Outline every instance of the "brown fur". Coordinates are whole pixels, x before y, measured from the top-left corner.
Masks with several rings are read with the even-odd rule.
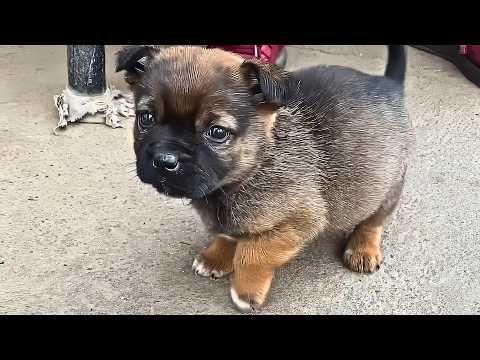
[[[277,109],[275,108],[270,107],[266,106],[259,106],[257,110],[258,117],[263,119],[265,134],[266,138],[270,141],[274,140],[273,139],[273,132],[277,118]]]
[[[367,220],[356,227],[356,228],[350,237],[344,255],[344,260],[347,266],[353,271],[369,273],[376,271],[380,266],[382,259],[382,255],[380,247],[380,242],[383,229],[383,225],[373,224]]]
[[[264,304],[266,297],[268,293],[275,270],[283,265],[293,258],[300,250],[304,244],[305,238],[303,232],[296,229],[295,222],[280,224],[273,230],[262,232],[254,236],[250,236],[238,239],[238,244],[235,252],[234,261],[234,271],[232,283],[233,288],[241,299],[249,303],[253,309],[257,309]]]
[[[230,274],[233,270],[233,259],[235,254],[235,250],[237,243],[232,239],[226,236],[221,235],[217,235],[208,248],[202,251],[197,255],[197,259],[203,263],[209,270],[214,271],[220,272],[226,274]]]

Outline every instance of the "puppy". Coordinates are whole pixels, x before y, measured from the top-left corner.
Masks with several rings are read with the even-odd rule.
[[[189,198],[211,235],[212,244],[194,258],[193,269],[197,274],[213,278],[231,274],[231,298],[238,309],[247,312],[259,309],[265,302],[275,270],[289,261],[307,244],[327,231],[352,231],[343,256],[346,266],[357,272],[371,273],[378,269],[382,260],[380,242],[384,224],[399,200],[406,171],[411,132],[403,101],[406,54],[403,46],[390,46],[385,76],[371,76],[352,69],[336,66],[318,66],[291,72],[252,60],[246,61],[236,55],[219,50],[196,47],[173,47],[162,49],[152,46],[128,46],[118,53],[116,71],[124,71],[135,97],[136,116],[134,145],[138,177],[167,196]]]

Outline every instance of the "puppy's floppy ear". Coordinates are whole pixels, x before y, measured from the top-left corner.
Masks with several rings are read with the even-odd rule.
[[[160,51],[153,46],[145,45],[132,45],[125,47],[117,53],[117,62],[115,71],[118,72],[124,70],[126,71],[126,75],[125,80],[130,84],[134,84],[145,70],[145,68],[151,60],[156,52]]]
[[[280,107],[286,105],[287,99],[287,94],[289,82],[289,74],[277,66],[270,64],[265,64],[257,60],[245,60],[240,68],[241,73],[247,82],[249,89],[253,96],[254,100],[257,104],[261,104],[270,105],[276,107]]]

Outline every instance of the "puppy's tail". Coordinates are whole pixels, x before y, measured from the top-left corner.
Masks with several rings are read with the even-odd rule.
[[[405,79],[406,67],[406,50],[404,45],[388,45],[388,59],[385,74],[386,77],[398,82],[403,83]]]

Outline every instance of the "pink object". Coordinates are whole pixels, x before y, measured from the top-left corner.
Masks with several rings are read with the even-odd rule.
[[[459,53],[467,57],[474,63],[479,66],[480,66],[480,45],[459,45]]]
[[[209,45],[208,48],[219,48],[223,50],[235,53],[241,56],[246,59],[256,58],[266,63],[275,63],[281,51],[286,45]]]

